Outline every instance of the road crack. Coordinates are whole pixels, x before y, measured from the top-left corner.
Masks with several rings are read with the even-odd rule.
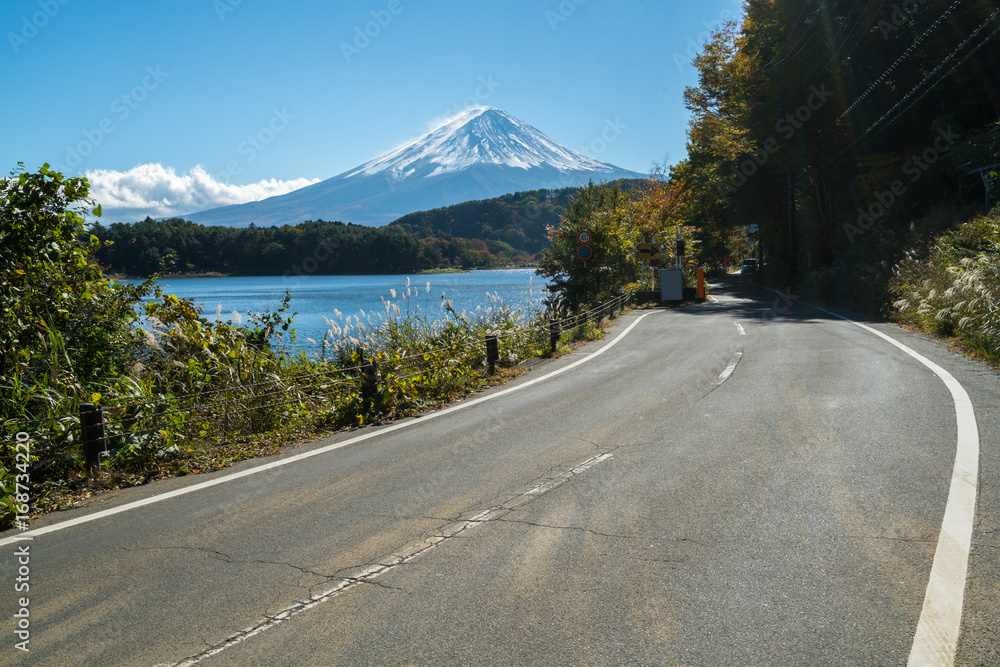
[[[547,528],[558,530],[567,530],[585,532],[601,537],[620,539],[657,541],[657,538],[652,538],[640,536],[606,533],[600,532],[589,528],[578,526],[567,526],[547,524],[521,519],[498,518],[494,521],[505,523],[510,523],[526,525],[534,527]]]
[[[265,614],[262,621],[183,661],[176,663],[175,667],[190,667],[291,618],[363,584],[372,584],[386,589],[405,592],[402,588],[387,585],[374,579],[412,561],[424,553],[489,521],[501,520],[515,508],[547,493],[592,467],[611,458],[616,447],[605,453],[593,456],[568,469],[565,462],[561,473],[552,474],[560,466],[555,466],[546,473],[533,480],[533,486],[488,509],[473,514],[467,518],[447,519],[440,517],[421,517],[435,521],[442,521],[441,525],[423,533],[422,537],[406,545],[389,556],[373,559],[351,576],[339,574],[352,568],[343,568],[326,580],[333,585],[309,595],[308,599],[298,600],[275,614]],[[147,547],[186,549],[205,551],[228,562],[235,562],[231,556],[215,550],[192,547]],[[288,566],[316,576],[327,577],[320,573],[285,562],[259,561],[252,562]],[[622,537],[626,536],[603,535],[607,537]],[[572,529],[589,530],[575,527],[566,527]]]
[[[937,543],[937,537],[925,538],[913,538],[899,537],[877,536],[853,535],[849,535],[845,537],[856,539],[864,539],[881,540],[905,542],[928,543]]]
[[[285,561],[275,561],[260,559],[239,559],[230,554],[212,548],[189,546],[151,546],[134,549],[124,549],[124,551],[141,550],[166,550],[195,551],[203,553],[216,560],[235,565],[253,565],[258,564],[265,565],[286,566],[295,570],[324,579],[328,579],[333,576]]]

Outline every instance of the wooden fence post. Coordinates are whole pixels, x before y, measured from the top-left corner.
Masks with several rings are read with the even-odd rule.
[[[485,339],[487,361],[488,363],[488,375],[494,375],[496,371],[496,364],[499,359],[498,340],[497,336],[493,335],[489,335]]]
[[[363,413],[370,413],[374,399],[377,392],[377,366],[374,359],[367,360],[364,351],[360,346],[357,350],[360,359],[361,391],[363,406]]]
[[[85,464],[89,476],[95,471],[100,472],[100,463],[101,453],[107,451],[105,427],[103,411],[99,405],[86,403],[81,405],[81,426]]]
[[[549,329],[551,354],[555,354],[560,336],[560,324],[556,321],[551,321]]]

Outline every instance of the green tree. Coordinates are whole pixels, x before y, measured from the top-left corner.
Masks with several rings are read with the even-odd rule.
[[[636,252],[641,236],[641,211],[632,197],[626,196],[617,185],[598,186],[590,182],[567,206],[557,228],[550,228],[549,234],[550,248],[541,252],[538,273],[551,278],[563,304],[572,309],[613,296],[627,283],[635,280],[637,268]],[[581,231],[590,232],[592,255],[586,262],[578,256],[579,243],[578,236]]]
[[[137,317],[135,307],[150,288],[150,283],[138,286],[122,285],[106,279],[92,256],[100,241],[85,232],[84,213],[100,214],[100,207],[93,208],[87,179],[66,177],[45,165],[36,173],[27,173],[21,164],[9,177],[0,181],[0,403],[0,415],[7,417],[31,417],[51,403],[53,396],[83,396],[87,384],[122,372],[135,358],[137,343],[133,328]]]

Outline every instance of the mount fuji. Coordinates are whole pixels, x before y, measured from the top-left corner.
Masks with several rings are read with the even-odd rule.
[[[601,182],[627,178],[641,178],[645,175],[593,159],[558,144],[533,127],[496,108],[488,107],[466,111],[423,136],[344,173],[288,193],[252,202],[211,209],[181,216],[194,222],[211,225],[247,226],[251,221],[260,226],[295,224],[311,219],[381,225],[412,212],[437,208],[472,200],[490,198],[517,191],[585,185],[590,180]]]

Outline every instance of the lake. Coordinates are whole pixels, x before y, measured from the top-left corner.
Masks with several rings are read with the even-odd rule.
[[[297,337],[296,346],[312,348],[307,338],[320,341],[329,328],[323,317],[344,322],[348,316],[358,316],[363,320],[368,313],[385,313],[384,300],[399,306],[401,312],[436,319],[444,316],[443,304],[446,297],[457,311],[472,311],[490,306],[488,294],[497,296],[506,305],[528,313],[544,309],[543,300],[546,295],[547,280],[535,274],[534,269],[511,269],[507,270],[479,270],[466,273],[431,274],[410,276],[398,275],[220,277],[202,278],[171,278],[159,280],[165,292],[189,299],[203,308],[204,315],[212,320],[221,308],[221,321],[236,319],[232,313],[236,310],[245,322],[247,311],[261,312],[278,308],[287,288],[292,293],[288,314],[293,313]],[[340,311],[342,318],[337,317],[335,311]]]

